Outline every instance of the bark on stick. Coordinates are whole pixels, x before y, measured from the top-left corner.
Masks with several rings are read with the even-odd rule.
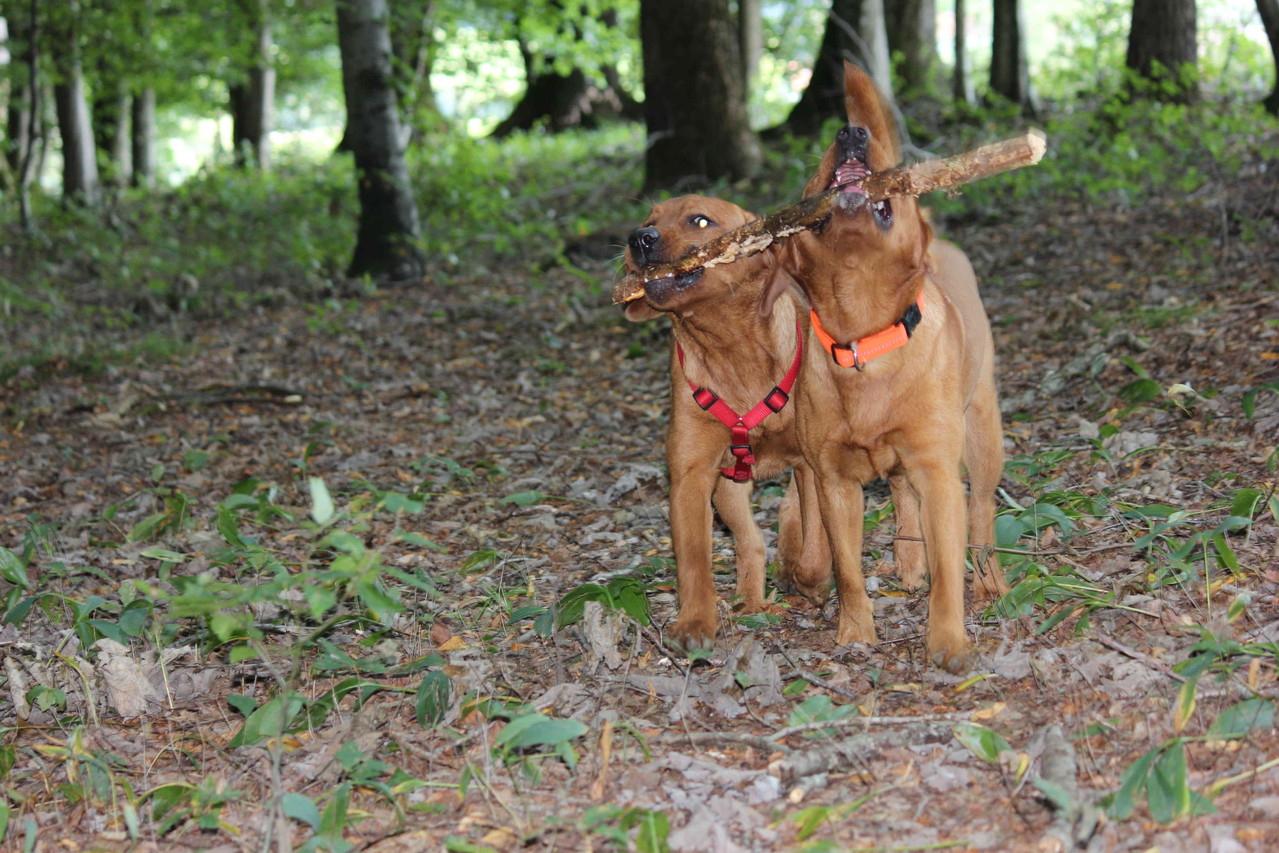
[[[761,219],[754,220],[703,245],[674,262],[653,265],[624,276],[613,289],[613,302],[625,303],[642,297],[645,282],[687,274],[695,270],[733,262],[764,250],[777,241],[817,225],[828,218],[842,189],[834,188],[804,199]],[[869,176],[862,184],[868,203],[899,196],[917,196],[933,190],[954,187],[978,179],[1039,162],[1047,147],[1043,132],[1032,130],[1019,137],[988,145],[954,156],[895,168]]]

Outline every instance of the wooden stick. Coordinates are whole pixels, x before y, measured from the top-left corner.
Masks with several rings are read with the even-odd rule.
[[[613,302],[626,303],[642,297],[645,282],[683,275],[694,271],[736,261],[764,250],[777,241],[813,227],[828,218],[843,188],[836,187],[802,200],[761,219],[757,219],[700,246],[674,262],[652,265],[623,277],[613,289]],[[1039,162],[1046,150],[1046,138],[1040,130],[1031,130],[1021,136],[941,159],[930,160],[870,175],[862,184],[868,204],[897,196],[917,196],[933,190],[953,187],[978,179]]]

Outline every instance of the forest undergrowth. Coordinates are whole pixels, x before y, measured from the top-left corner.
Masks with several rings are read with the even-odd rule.
[[[1008,456],[997,534],[1011,593],[969,621],[979,658],[963,678],[931,669],[923,656],[924,599],[896,587],[887,489],[868,492],[867,561],[881,643],[838,649],[831,624],[801,600],[771,593],[784,615],[735,617],[731,609],[732,546],[721,530],[715,545],[725,628],[712,655],[692,662],[663,643],[675,604],[662,447],[667,416],[666,325],[625,323],[608,298],[622,242],[653,200],[638,197],[643,142],[632,128],[494,143],[448,139],[413,158],[432,275],[394,289],[342,278],[356,213],[346,164],[285,164],[271,177],[212,171],[176,191],[116,198],[101,214],[43,205],[35,234],[5,221],[0,280],[6,348],[0,352],[0,832],[5,849],[468,850],[1072,849],[1271,850],[1279,837],[1279,496],[1279,126],[1236,105],[1136,106],[1054,119],[1044,164],[929,200],[937,229],[972,257],[995,331]],[[762,212],[794,201],[823,146],[809,139],[775,143],[765,178],[712,191]],[[993,113],[980,124],[914,119],[916,144],[941,155],[1014,134],[1014,118]],[[782,482],[758,486],[756,512],[772,543]]]

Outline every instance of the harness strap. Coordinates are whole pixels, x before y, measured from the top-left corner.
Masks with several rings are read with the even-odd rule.
[[[829,352],[837,365],[863,370],[867,362],[903,346],[908,342],[915,328],[922,319],[923,297],[922,291],[914,304],[910,306],[898,322],[879,332],[853,341],[847,345],[838,343],[822,326],[815,310],[810,310],[810,318],[814,332],[824,349]]]
[[[730,451],[735,458],[734,466],[721,469],[723,476],[740,482],[752,479],[756,460],[749,442],[749,431],[757,426],[769,415],[782,410],[786,404],[799,372],[802,359],[803,337],[801,323],[796,321],[796,352],[792,364],[780,383],[754,407],[741,416],[711,390],[689,381],[693,399],[701,408],[714,416],[731,431]],[[681,370],[684,366],[684,354],[677,340],[676,351]]]

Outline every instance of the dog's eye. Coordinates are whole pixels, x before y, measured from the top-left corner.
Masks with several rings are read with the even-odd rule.
[[[689,223],[694,226],[700,229],[704,229],[714,224],[711,220],[704,216],[699,214],[689,218]]]

